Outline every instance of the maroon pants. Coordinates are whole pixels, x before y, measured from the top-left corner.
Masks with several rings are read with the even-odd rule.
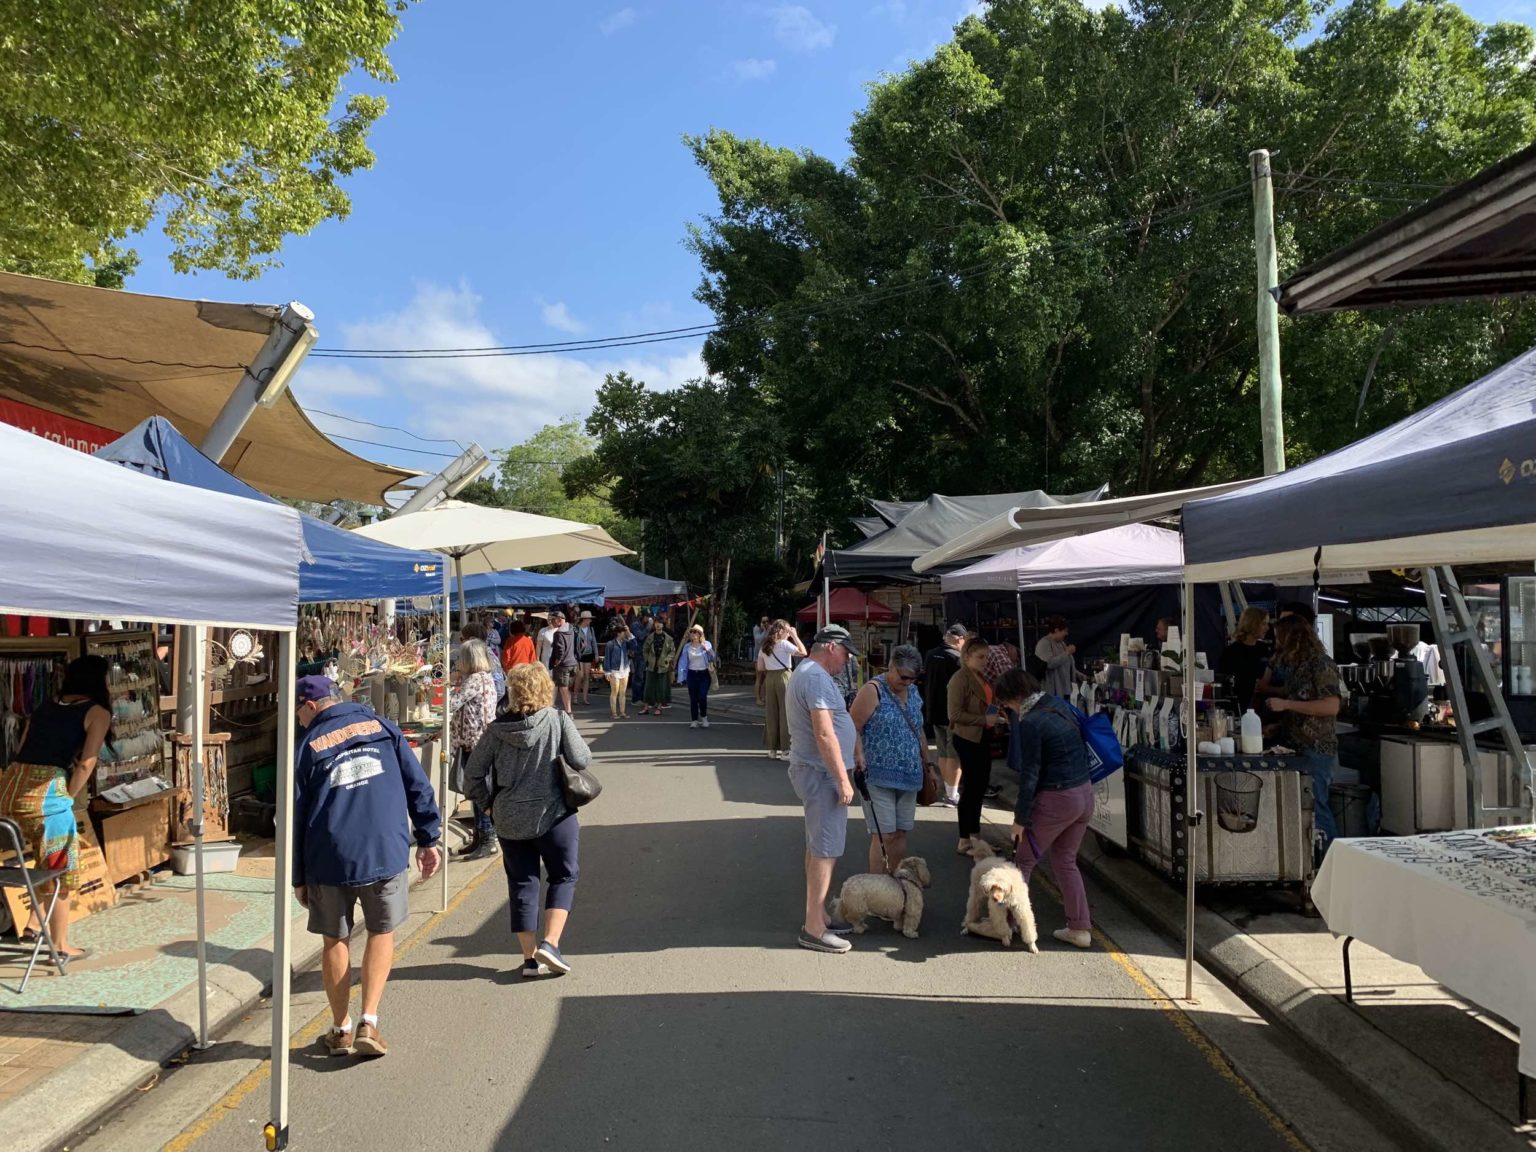
[[[1094,795],[1091,783],[1069,789],[1037,792],[1032,809],[1030,828],[1039,851],[1050,859],[1053,874],[1061,892],[1069,928],[1077,931],[1091,929],[1090,911],[1083,880],[1078,866],[1077,855],[1094,809]],[[1026,836],[1017,846],[1016,861],[1027,881],[1039,860]]]

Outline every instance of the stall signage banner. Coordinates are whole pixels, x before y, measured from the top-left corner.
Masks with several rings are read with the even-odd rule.
[[[118,439],[119,434],[111,430],[10,399],[0,398],[0,423],[4,423],[90,455]]]

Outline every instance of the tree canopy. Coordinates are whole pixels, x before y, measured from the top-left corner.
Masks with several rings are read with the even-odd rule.
[[[705,275],[698,293],[723,327],[707,340],[703,358],[723,389],[772,412],[786,463],[810,492],[801,540],[859,510],[862,499],[1023,489],[1079,490],[1107,480],[1119,494],[1253,475],[1260,469],[1249,151],[1272,150],[1282,276],[1536,138],[1533,32],[1520,24],[1483,25],[1440,0],[1360,0],[1332,9],[1317,29],[1307,0],[1136,0],[1095,13],[1074,0],[996,0],[925,60],[871,87],[867,108],[853,120],[846,163],[717,130],[687,141],[718,193],[719,210],[690,234]],[[1345,315],[1285,323],[1281,334],[1288,458],[1298,462],[1407,415],[1536,342],[1532,308],[1510,303],[1460,305],[1392,316]],[[1359,426],[1354,411],[1369,364],[1380,354]]]
[[[385,50],[394,38],[406,0],[137,0],[132,5],[71,0],[0,0],[0,268],[116,286],[137,260],[123,242],[161,216],[177,271],[216,270],[236,278],[251,278],[271,264],[285,237],[347,215],[351,204],[340,180],[374,162],[366,137],[385,106],[378,94],[343,94],[343,81],[356,70],[378,83],[394,79]]]

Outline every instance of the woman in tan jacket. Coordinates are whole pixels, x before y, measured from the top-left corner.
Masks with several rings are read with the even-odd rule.
[[[988,659],[990,647],[985,638],[973,637],[962,649],[962,668],[949,681],[947,696],[949,725],[961,766],[960,797],[958,806],[959,854],[966,855],[971,838],[979,837],[982,808],[991,773],[991,758],[985,731],[999,723],[999,717],[992,705],[992,691],[982,671]]]

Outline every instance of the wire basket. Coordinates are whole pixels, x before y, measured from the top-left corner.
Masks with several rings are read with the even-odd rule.
[[[1225,830],[1237,834],[1251,833],[1258,825],[1260,802],[1264,781],[1258,774],[1245,771],[1230,771],[1216,774],[1215,779],[1218,824]]]

